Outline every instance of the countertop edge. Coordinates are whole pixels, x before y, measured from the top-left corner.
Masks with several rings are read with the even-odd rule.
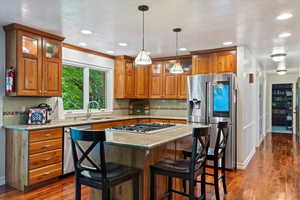
[[[144,115],[140,116],[132,115],[133,116],[127,115],[129,116],[109,116],[113,118],[111,119],[94,120],[86,121],[71,121],[63,123],[63,120],[59,121],[55,121],[59,124],[55,124],[35,125],[27,125],[23,124],[17,125],[3,125],[3,128],[8,129],[22,131],[27,131],[44,129],[51,128],[56,128],[72,126],[85,125],[99,123],[111,122],[116,121],[122,120],[139,119],[149,118],[152,119],[166,119],[183,120],[187,120],[187,117],[183,117],[165,116],[158,116],[148,115],[150,116]]]

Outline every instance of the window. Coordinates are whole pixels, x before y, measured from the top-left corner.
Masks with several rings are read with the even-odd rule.
[[[63,94],[62,94],[64,109],[67,113],[78,112],[87,112],[89,103],[89,108],[93,109],[93,112],[102,111],[111,111],[112,103],[112,97],[111,93],[112,88],[112,84],[107,84],[108,81],[113,79],[109,77],[112,76],[111,69],[107,69],[99,67],[73,63],[64,63],[62,70],[62,88]]]

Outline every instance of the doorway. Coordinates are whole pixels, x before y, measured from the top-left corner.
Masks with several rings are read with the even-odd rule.
[[[272,132],[275,133],[283,133],[292,134],[293,132],[293,84],[291,83],[289,84],[272,84]]]

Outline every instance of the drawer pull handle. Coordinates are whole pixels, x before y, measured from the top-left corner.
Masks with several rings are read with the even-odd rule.
[[[50,158],[45,158],[41,160],[46,161],[53,159],[51,158],[53,157],[48,157]]]
[[[46,172],[44,173],[42,174],[44,175],[48,175],[52,172]]]
[[[43,135],[46,137],[48,137],[52,135],[53,134],[48,133]]]
[[[45,145],[41,148],[48,148],[52,145]]]

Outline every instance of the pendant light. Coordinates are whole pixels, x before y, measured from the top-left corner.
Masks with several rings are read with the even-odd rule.
[[[144,12],[149,10],[149,7],[146,5],[140,5],[139,7],[138,5],[138,10],[142,12],[142,17],[143,21],[142,26],[142,47],[141,51],[140,51],[135,59],[135,66],[143,66],[152,64],[152,61],[150,57],[148,52],[145,51],[144,46]]]
[[[286,74],[288,70],[287,69],[284,61],[283,61],[279,63],[277,68],[276,71],[278,75],[285,75]]]
[[[177,74],[182,74],[184,72],[181,64],[178,58],[178,33],[181,32],[181,28],[174,28],[173,31],[174,32],[176,33],[176,63],[171,67],[170,72],[170,73]]]

